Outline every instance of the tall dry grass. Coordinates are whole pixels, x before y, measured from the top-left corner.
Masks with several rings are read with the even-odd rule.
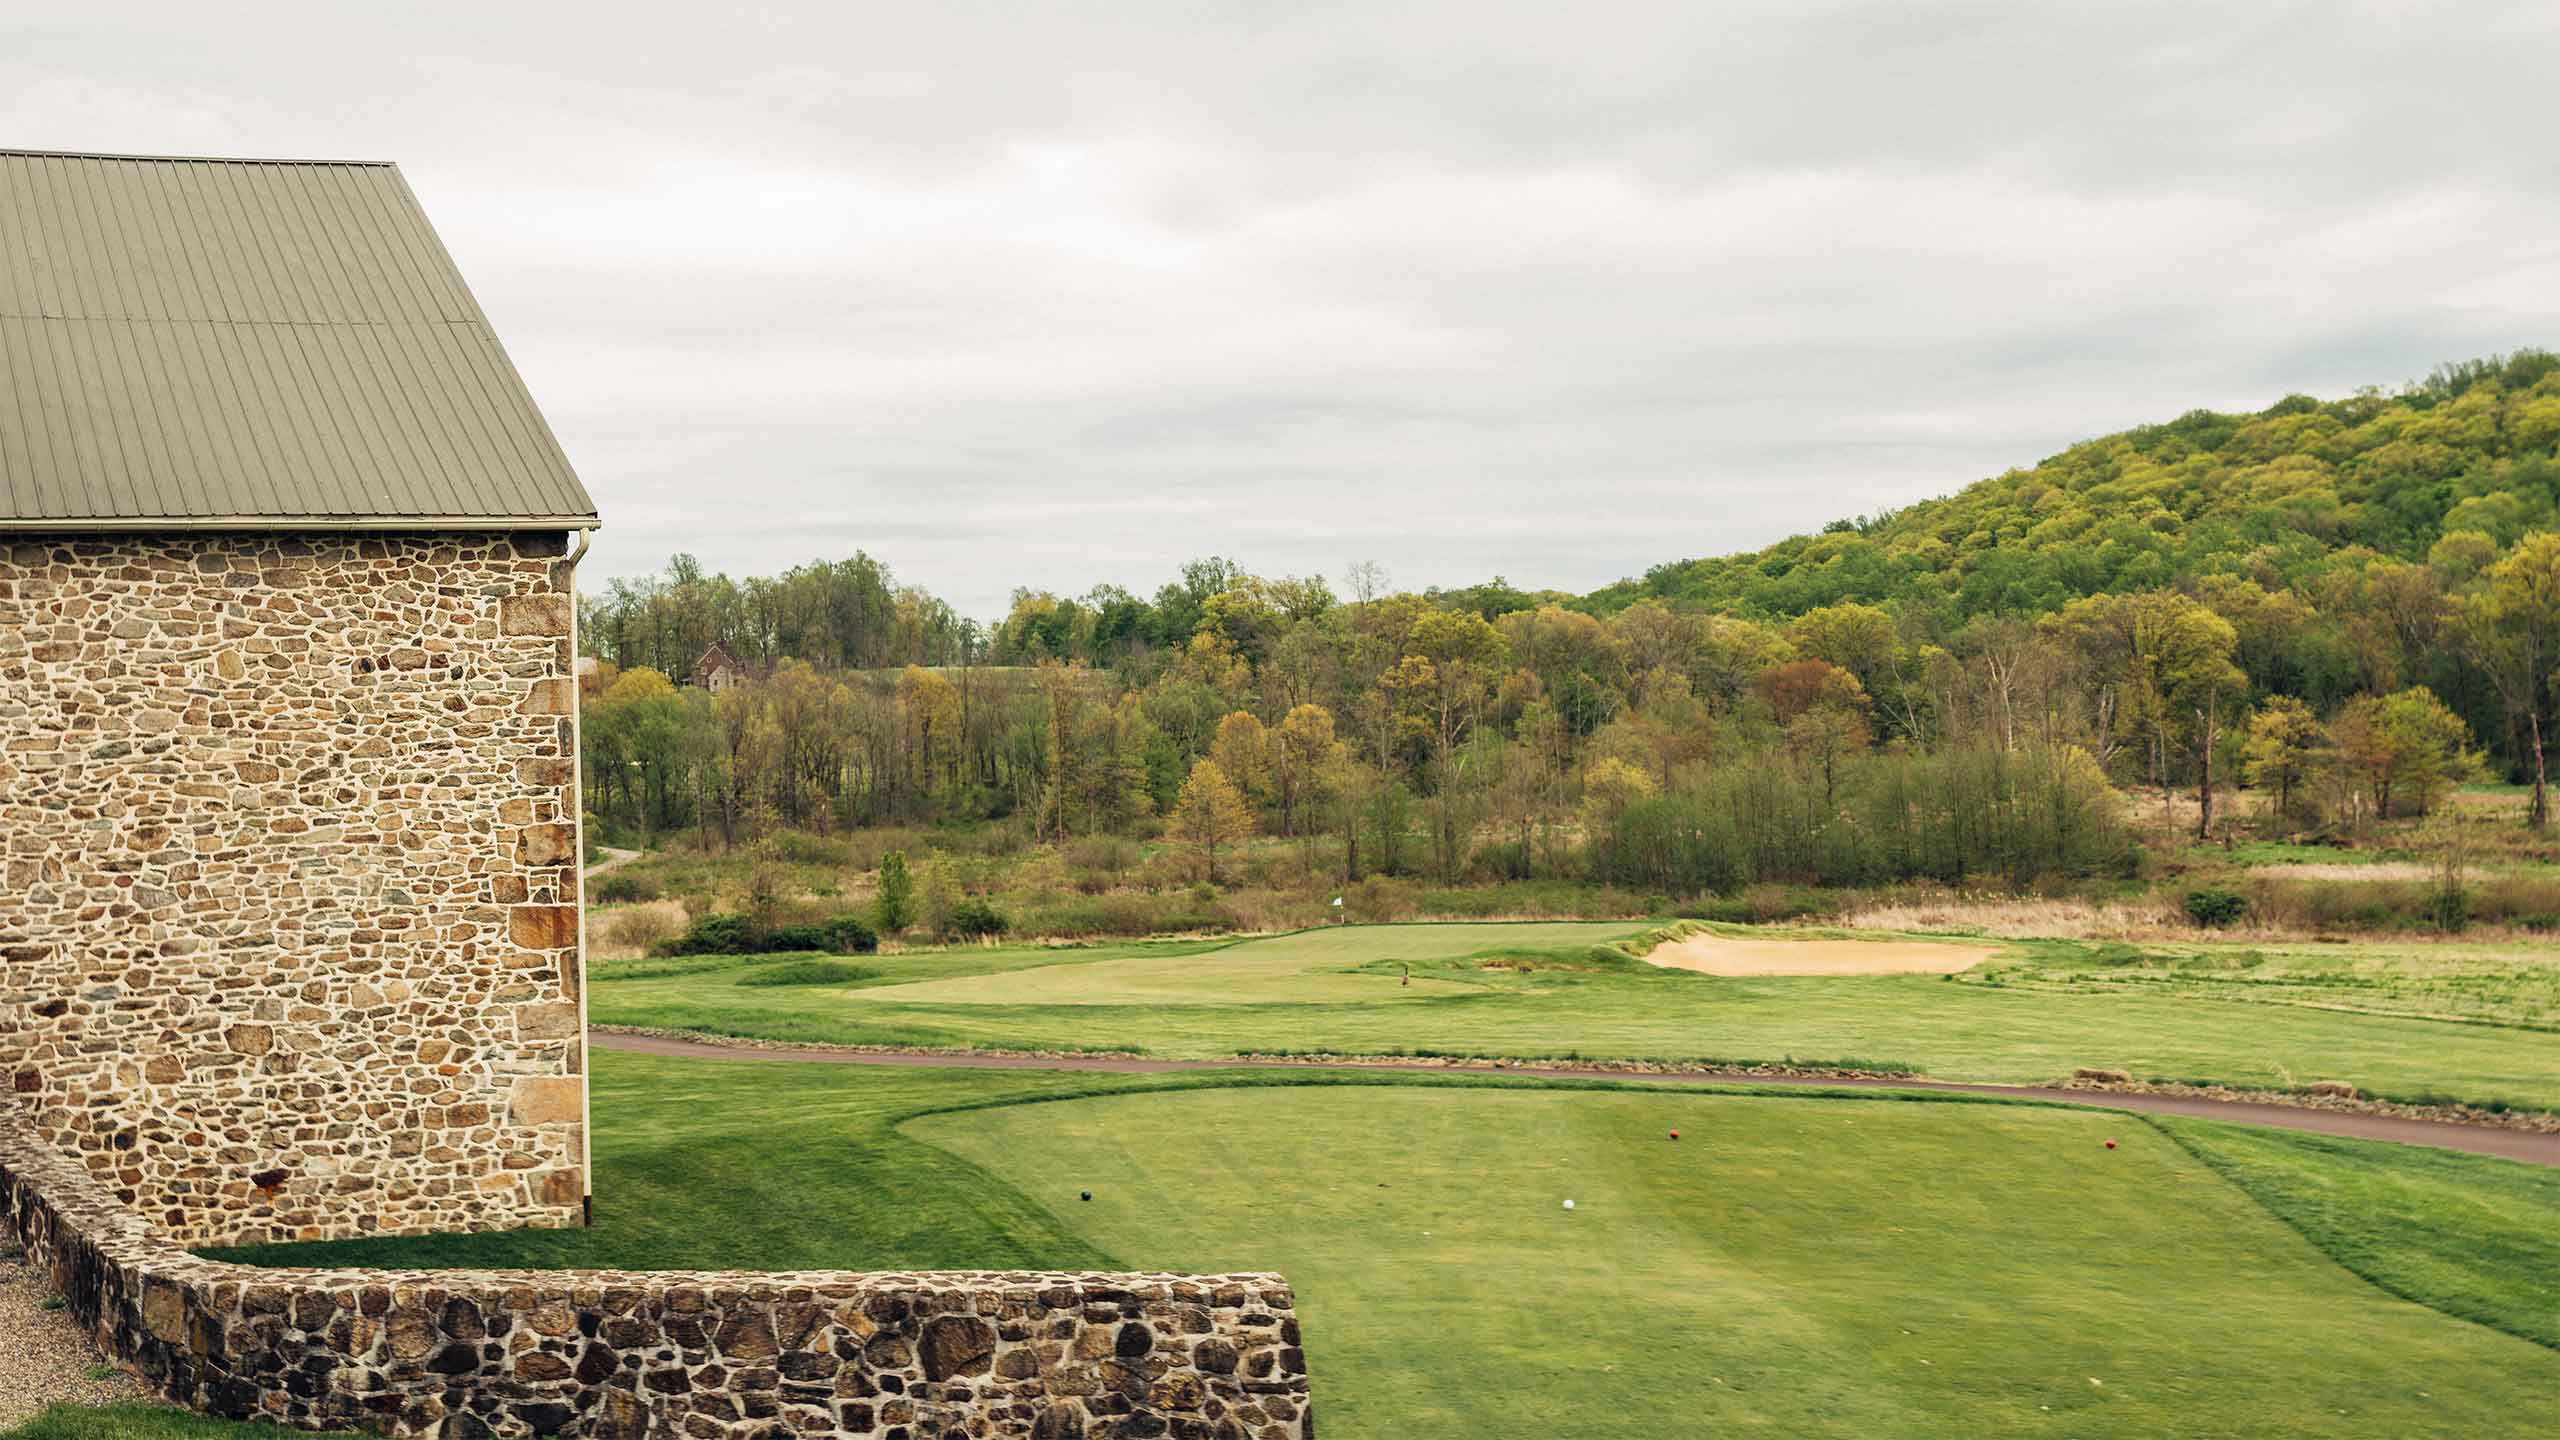
[[[2196,938],[2203,935],[2170,900],[2158,897],[2113,901],[1951,895],[1943,899],[1898,899],[1845,912],[1838,922],[1851,928],[1960,934],[2009,939],[2141,939]],[[2210,932],[2227,936],[2235,931]]]
[[[644,958],[650,945],[677,934],[687,922],[686,908],[679,900],[657,900],[626,905],[599,907],[591,916],[589,928],[590,959],[607,962]]]

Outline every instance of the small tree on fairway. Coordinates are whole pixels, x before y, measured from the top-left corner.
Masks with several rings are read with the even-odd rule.
[[[1172,821],[1175,838],[1198,848],[1204,856],[1209,882],[1218,881],[1217,859],[1220,846],[1248,837],[1253,831],[1252,810],[1233,782],[1213,760],[1197,761],[1181,789]]]
[[[901,934],[915,919],[914,888],[903,851],[890,851],[882,858],[879,883],[873,906],[876,929],[885,936]]]

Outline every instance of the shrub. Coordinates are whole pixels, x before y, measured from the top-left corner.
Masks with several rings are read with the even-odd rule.
[[[606,937],[610,944],[646,953],[670,937],[673,930],[673,921],[659,909],[644,907],[613,914],[607,921]]]
[[[1010,922],[984,900],[972,897],[958,901],[951,909],[942,930],[943,939],[951,940],[994,938],[1003,935],[1010,927]]]
[[[2486,923],[2504,923],[2535,931],[2560,930],[2560,874],[2519,870],[2492,874],[2468,889],[2471,918]]]
[[[1491,881],[1515,881],[1528,879],[1533,871],[1529,848],[1521,842],[1511,841],[1480,845],[1474,851],[1469,863],[1470,872],[1476,879]]]
[[[858,917],[842,916],[820,922],[780,926],[758,935],[743,916],[715,914],[698,918],[679,936],[650,946],[652,956],[733,955],[803,951],[818,951],[837,954],[867,953],[877,949],[877,935]]]
[[[789,887],[786,876],[774,866],[759,863],[749,874],[745,887],[745,903],[750,931],[768,930],[783,921],[778,913]]]
[[[1739,894],[1710,897],[1669,911],[1677,918],[1708,920],[1723,923],[1769,924],[1825,916],[1838,908],[1836,900],[1817,889],[1765,883],[1745,887]]]
[[[656,880],[633,874],[627,870],[606,874],[595,881],[590,892],[590,901],[600,904],[625,904],[656,900],[662,897],[663,889]]]
[[[847,985],[876,977],[879,971],[834,960],[804,960],[760,967],[740,976],[736,984],[749,987]]]
[[[2244,917],[2248,909],[2246,898],[2237,892],[2221,889],[2199,889],[2188,893],[2184,898],[2184,907],[2191,920],[2200,926],[2219,927],[2234,924]]]
[[[2461,931],[2467,927],[2471,916],[2470,898],[2467,889],[2457,884],[2439,887],[2432,891],[2430,897],[2430,918],[2437,930],[2448,934]]]
[[[1105,834],[1075,838],[1063,847],[1062,854],[1068,864],[1079,869],[1102,872],[1116,881],[1140,861],[1139,846],[1126,839]]]
[[[1342,891],[1342,918],[1353,923],[1388,923],[1409,918],[1413,912],[1414,906],[1409,888],[1385,876],[1371,874],[1357,884]]]
[[[864,920],[853,916],[840,916],[823,922],[787,926],[776,929],[754,947],[758,953],[813,951],[835,954],[871,953],[878,948],[878,935]]]
[[[799,831],[782,831],[770,838],[769,849],[773,857],[789,864],[843,868],[852,858],[852,846],[843,838],[819,836]]]
[[[652,948],[652,955],[747,954],[748,928],[746,919],[742,916],[713,913],[695,918],[681,934]]]

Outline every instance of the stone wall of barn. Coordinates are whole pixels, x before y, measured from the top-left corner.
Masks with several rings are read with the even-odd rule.
[[[135,1369],[170,1399],[222,1417],[450,1440],[544,1435],[589,1440],[731,1440],[777,1436],[1096,1440],[1106,1437],[1178,1437],[1182,1440],[1306,1440],[1314,1432],[1292,1293],[1276,1275],[403,1272],[263,1270],[202,1260],[174,1248],[0,1104],[0,1227],[15,1234],[111,1357]]]
[[[559,536],[157,534],[0,538],[0,1077],[44,1137],[178,1242],[208,1244],[575,1223],[585,1188],[570,583]]]

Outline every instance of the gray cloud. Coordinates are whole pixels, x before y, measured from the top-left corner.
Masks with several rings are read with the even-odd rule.
[[[591,574],[645,572],[679,548],[738,573],[866,549],[973,614],[997,614],[1013,587],[1151,586],[1200,552],[1298,574],[1376,557],[1404,584],[1511,579],[1572,589],[1922,497],[2132,422],[2417,376],[2437,362],[2560,336],[2560,154],[2541,99],[2560,17],[2549,5],[2311,5],[1843,4],[868,6],[601,5],[21,4],[0,21],[0,142],[63,148],[399,158],[607,513]]]

